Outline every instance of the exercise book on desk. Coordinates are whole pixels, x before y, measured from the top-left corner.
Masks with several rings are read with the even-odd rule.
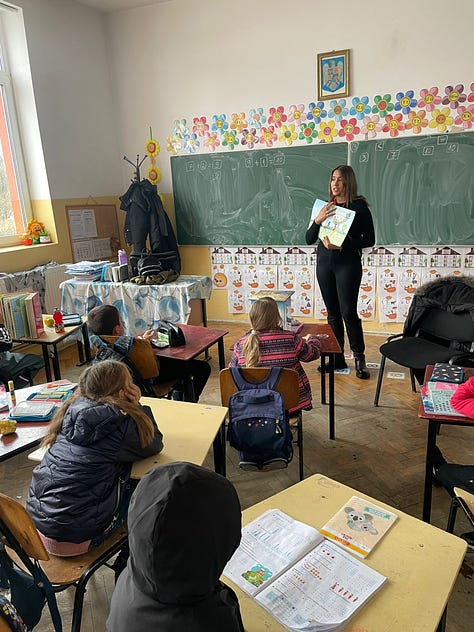
[[[459,385],[458,383],[446,382],[439,382],[429,381],[427,384],[427,398],[431,405],[432,410],[427,410],[424,398],[423,401],[425,411],[433,414],[453,416],[460,416],[460,413],[458,412],[451,406],[450,401],[453,394],[457,389]]]
[[[252,597],[276,619],[289,630],[303,630],[307,632],[335,631],[341,629],[347,622],[375,593],[385,583],[386,578],[357,559],[326,538],[314,528],[295,520],[279,510],[273,509],[266,512],[243,528],[241,544],[223,571],[224,575]]]

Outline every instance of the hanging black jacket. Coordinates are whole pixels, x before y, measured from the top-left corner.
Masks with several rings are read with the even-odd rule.
[[[145,179],[140,182],[132,182],[128,190],[121,198],[121,209],[127,212],[124,229],[124,234],[127,244],[133,244],[135,254],[140,255],[146,247],[146,241],[148,236],[151,251],[155,253],[170,252],[174,254],[164,269],[174,269],[179,275],[181,270],[181,263],[176,239],[171,222],[163,207],[162,201],[157,192],[156,186]]]
[[[228,480],[213,472],[189,463],[170,463],[151,470],[140,482],[131,500],[128,517],[130,556],[127,567],[121,574],[112,597],[110,613],[106,627],[107,632],[141,632],[145,630],[164,632],[244,632],[237,598],[234,592],[218,580],[224,567],[240,543],[241,533],[241,521],[240,504],[235,490]]]
[[[447,311],[458,313],[469,311],[474,321],[474,277],[464,276],[457,277],[451,276],[447,276],[430,282],[423,285],[416,290],[407,318],[404,325],[404,336],[411,336],[415,335],[427,311],[433,308],[438,308]]]

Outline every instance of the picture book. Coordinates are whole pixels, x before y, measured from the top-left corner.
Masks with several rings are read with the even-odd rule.
[[[459,385],[458,383],[448,382],[436,382],[431,380],[427,383],[428,397],[432,404],[434,414],[453,416],[461,416],[450,404],[451,397],[457,389]]]
[[[430,380],[435,381],[443,382],[462,383],[464,380],[464,368],[460,366],[452,365],[445,363],[435,363],[433,371]]]
[[[38,292],[34,292],[27,295],[25,299],[25,303],[28,322],[30,335],[31,338],[39,338],[44,332],[44,327],[41,304],[39,294]]]
[[[355,212],[333,204],[331,209],[335,210],[334,215],[326,218],[321,224],[319,232],[319,239],[322,240],[326,235],[332,244],[341,247],[355,216]],[[328,203],[317,198],[314,203],[311,215],[310,226],[321,209]]]
[[[335,631],[343,627],[351,616],[363,606],[386,581],[386,577],[367,566],[310,526],[295,520],[279,510],[273,509],[266,512],[243,528],[241,544],[225,568],[223,574],[251,596],[277,620],[289,630],[302,630],[306,632]]]
[[[324,536],[361,557],[365,558],[371,551],[397,519],[397,515],[366,500],[354,496],[319,530]]]

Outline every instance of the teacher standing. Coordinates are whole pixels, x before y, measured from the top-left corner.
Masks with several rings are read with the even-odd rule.
[[[321,210],[309,227],[306,233],[306,241],[308,245],[315,243],[318,238],[321,223],[335,213],[333,204],[355,211],[355,217],[341,247],[333,245],[326,236],[318,242],[316,276],[328,314],[328,320],[341,348],[342,353],[335,356],[335,369],[347,368],[344,356],[344,322],[349,342],[355,360],[356,376],[361,379],[370,378],[365,359],[365,347],[362,324],[357,311],[358,294],[362,275],[361,254],[362,248],[375,245],[375,236],[372,216],[365,198],[357,194],[357,183],[354,171],[350,166],[340,165],[332,171],[329,184],[329,202]]]

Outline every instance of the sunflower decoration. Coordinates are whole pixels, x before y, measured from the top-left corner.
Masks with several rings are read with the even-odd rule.
[[[150,160],[151,165],[149,169],[148,168],[147,178],[153,185],[157,185],[161,179],[161,172],[156,165],[155,158],[159,154],[160,150],[160,146],[158,142],[153,137],[152,130],[150,126],[149,130],[150,136],[146,143],[145,148],[146,153]]]

